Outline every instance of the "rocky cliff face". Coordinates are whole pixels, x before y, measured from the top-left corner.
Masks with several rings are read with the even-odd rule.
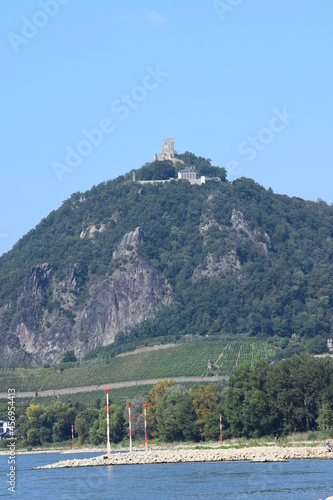
[[[132,327],[155,315],[159,309],[170,304],[172,292],[171,286],[162,274],[140,257],[138,250],[143,241],[141,230],[138,226],[134,231],[125,234],[112,254],[113,274],[102,277],[93,283],[88,290],[81,290],[81,273],[78,264],[70,264],[64,279],[60,282],[50,263],[41,263],[29,269],[26,274],[24,289],[15,306],[16,312],[10,326],[5,346],[0,353],[0,364],[21,364],[28,357],[33,360],[52,363],[60,361],[67,350],[74,350],[77,357],[81,357],[90,350],[98,346],[112,343],[117,333]],[[202,263],[195,268],[192,277],[192,284],[203,278],[213,278],[225,273],[233,273],[236,279],[242,279],[242,265],[239,249],[243,244],[248,245],[258,253],[266,257],[271,244],[269,236],[259,228],[250,228],[243,213],[236,209],[232,210],[229,224],[219,224],[210,210],[208,201],[207,210],[202,216],[199,230],[203,239],[203,247],[217,249],[213,251],[207,251]],[[8,304],[0,309],[0,325],[2,332],[7,309],[12,305]],[[94,232],[90,226],[79,237],[90,238]]]
[[[154,315],[158,309],[170,303],[171,287],[163,276],[138,255],[137,250],[142,239],[139,227],[124,236],[112,256],[116,269],[112,275],[104,278],[90,287],[88,298],[83,308],[76,307],[81,292],[79,284],[79,270],[76,264],[69,265],[65,281],[56,281],[51,265],[47,263],[40,264],[28,270],[23,291],[17,303],[17,311],[8,336],[10,340],[0,354],[0,363],[5,365],[9,362],[19,362],[27,352],[36,361],[51,362],[59,361],[67,350],[74,349],[76,356],[81,357],[89,350],[97,346],[112,343],[117,333],[135,325]]]
[[[248,224],[243,213],[233,208],[229,226],[218,224],[210,213],[209,208],[202,218],[202,224],[199,230],[203,236],[203,242],[205,246],[208,243],[210,231],[215,231],[214,236],[217,241],[221,240],[225,242],[225,245],[220,247],[215,253],[208,253],[204,260],[204,263],[200,265],[195,269],[192,277],[192,282],[204,277],[216,277],[222,273],[231,272],[235,273],[240,279],[242,266],[240,258],[237,251],[242,244],[247,244],[253,247],[254,251],[262,254],[266,256],[271,246],[270,237],[259,228],[251,229]],[[221,234],[216,238],[216,232]]]
[[[86,307],[78,317],[75,327],[78,337],[82,339],[86,336],[87,347],[91,349],[97,346],[112,343],[116,333],[152,317],[161,306],[170,304],[171,288],[160,273],[138,256],[137,249],[141,240],[140,228],[125,235],[111,257],[121,265],[112,275],[91,288],[91,295]],[[95,333],[87,336],[87,331]]]

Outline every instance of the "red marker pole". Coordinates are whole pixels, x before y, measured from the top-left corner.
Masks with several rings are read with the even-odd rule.
[[[130,435],[130,453],[132,453],[132,431],[131,414],[131,403],[128,403],[128,427]]]
[[[73,424],[71,425],[72,437],[72,450],[74,450],[74,437]]]
[[[107,387],[106,391],[106,395],[107,411],[107,457],[110,458],[110,447],[109,430],[109,390]]]
[[[222,446],[222,416],[220,413],[220,440]]]
[[[147,406],[145,402],[144,404],[144,420],[145,436],[145,452],[147,452],[147,435],[146,418],[146,408]]]
[[[131,422],[131,405],[132,404],[128,403],[129,420],[129,429],[130,445],[130,454],[132,451],[132,439]]]

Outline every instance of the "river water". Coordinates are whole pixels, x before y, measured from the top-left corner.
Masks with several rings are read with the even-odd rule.
[[[31,470],[36,466],[55,462],[66,459],[91,457],[97,454],[72,454],[68,455],[53,453],[46,454],[17,455],[15,466],[15,493],[8,491],[9,467],[7,456],[0,456],[0,497],[29,500],[42,499],[50,500],[101,499],[143,499],[147,500],[196,499],[277,500],[323,500],[333,494],[332,476],[333,462],[328,460],[295,460],[284,463],[225,462],[145,465],[89,467],[81,468],[42,470]]]

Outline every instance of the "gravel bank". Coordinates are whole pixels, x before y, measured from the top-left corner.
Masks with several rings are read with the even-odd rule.
[[[146,453],[143,451],[135,451],[131,453],[112,453],[110,459],[103,455],[97,457],[86,459],[63,460],[53,464],[37,467],[37,469],[43,469],[96,466],[115,465],[154,464],[167,463],[196,462],[231,461],[272,462],[288,461],[294,459],[333,459],[333,453],[327,452],[323,446],[311,448],[303,447],[277,447],[263,447],[232,449],[212,449],[208,450],[200,449],[150,450]]]

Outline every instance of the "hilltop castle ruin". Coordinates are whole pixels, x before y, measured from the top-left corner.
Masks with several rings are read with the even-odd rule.
[[[187,166],[183,169],[179,169],[180,164],[176,166],[177,176],[177,180],[187,180],[191,184],[195,184],[200,185],[205,184],[206,180],[222,181],[217,177],[207,177],[204,175],[198,176],[195,170]],[[178,163],[183,164],[184,162],[176,157],[174,149],[174,141],[173,137],[163,141],[162,148],[162,152],[158,154],[154,153],[153,160],[156,161],[163,161],[167,160],[172,162],[174,165]],[[170,182],[175,180],[174,176],[168,179],[148,180],[136,180],[135,171],[133,171],[133,182],[137,182],[141,184],[154,184]]]
[[[183,163],[182,161],[177,159],[175,156],[174,145],[174,141],[173,136],[172,138],[166,139],[163,141],[162,148],[162,152],[158,154],[154,153],[153,161],[159,161],[168,160],[175,164],[177,162]]]

